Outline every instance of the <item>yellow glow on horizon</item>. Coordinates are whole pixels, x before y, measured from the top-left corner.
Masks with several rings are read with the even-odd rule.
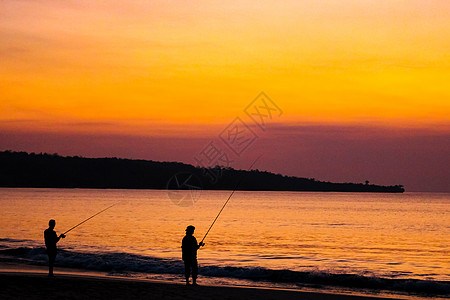
[[[142,3],[113,1],[93,3],[73,2],[69,4],[46,1],[28,2],[2,1],[0,8],[0,121],[1,127],[26,130],[83,131],[95,130],[122,133],[138,133],[147,128],[169,128],[164,134],[186,125],[214,127],[230,122],[262,90],[275,100],[285,113],[281,121],[287,124],[298,122],[356,124],[365,121],[396,126],[413,126],[436,127],[450,122],[450,5],[448,1],[367,1],[345,0],[311,1],[232,1],[222,4],[203,1],[189,3],[182,1]],[[88,127],[81,124],[96,122],[111,125]]]

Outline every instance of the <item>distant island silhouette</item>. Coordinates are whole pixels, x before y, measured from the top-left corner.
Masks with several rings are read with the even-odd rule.
[[[112,158],[87,158],[76,156],[61,156],[57,154],[17,152],[11,151],[0,151],[0,187],[28,187],[51,188],[101,188],[124,189],[172,189],[174,185],[167,185],[176,173],[193,174],[200,179],[202,189],[213,190],[233,190],[236,186],[237,180],[243,178],[237,190],[262,191],[309,191],[332,192],[364,192],[401,193],[405,191],[402,185],[383,186],[366,183],[337,183],[318,181],[312,178],[303,178],[271,173],[271,172],[255,170],[247,171],[230,168],[217,167],[208,169],[177,162],[162,162],[147,160]],[[208,177],[208,173],[221,174],[216,183],[211,182]]]

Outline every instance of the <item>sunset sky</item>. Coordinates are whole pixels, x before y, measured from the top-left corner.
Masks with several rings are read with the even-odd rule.
[[[212,141],[238,116],[259,136],[242,155],[234,157],[233,167],[247,168],[253,158],[264,154],[257,168],[284,174],[340,182],[362,182],[366,180],[376,184],[403,184],[408,191],[450,191],[450,0],[398,0],[194,1],[5,1],[0,2],[0,150],[45,152],[92,157],[111,156],[195,163],[194,157]],[[253,123],[244,110],[263,90],[283,112],[271,119],[264,131]]]

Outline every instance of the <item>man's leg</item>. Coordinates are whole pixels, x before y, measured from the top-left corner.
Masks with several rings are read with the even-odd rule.
[[[48,253],[49,263],[49,272],[48,276],[51,277],[53,277],[53,268],[56,256],[56,253],[52,252],[50,252]]]
[[[190,268],[190,264],[189,261],[186,260],[184,261],[185,271],[186,285],[189,285]]]
[[[193,284],[195,285],[198,283],[196,283],[198,272],[198,264],[196,259],[192,261],[192,272]]]

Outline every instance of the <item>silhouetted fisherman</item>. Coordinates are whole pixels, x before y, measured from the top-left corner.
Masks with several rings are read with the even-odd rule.
[[[53,278],[53,268],[55,260],[57,253],[57,249],[56,245],[61,238],[65,238],[65,234],[62,234],[58,237],[56,233],[53,229],[54,229],[56,224],[55,220],[51,219],[50,221],[49,219],[49,228],[44,231],[44,238],[46,247],[49,261],[49,272],[48,276]]]
[[[197,285],[196,281],[198,273],[197,255],[197,251],[200,247],[206,245],[201,242],[198,245],[196,238],[193,236],[195,227],[191,225],[186,228],[186,234],[182,241],[182,258],[184,262],[185,268],[186,285],[189,285],[189,279],[191,271],[192,270],[193,285]]]

